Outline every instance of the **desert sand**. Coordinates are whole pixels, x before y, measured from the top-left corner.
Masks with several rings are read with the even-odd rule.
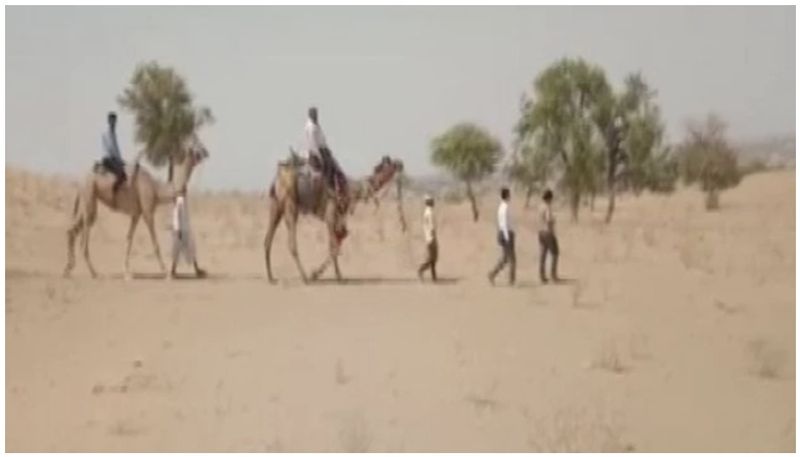
[[[162,281],[144,226],[137,231],[132,264],[138,279],[126,282],[121,276],[127,218],[102,208],[92,234],[92,257],[103,278],[91,280],[81,257],[71,279],[60,278],[66,257],[65,232],[75,192],[74,181],[6,169],[6,450],[16,451],[795,451],[795,171],[777,171],[748,176],[739,187],[722,194],[722,210],[708,214],[698,189],[682,189],[670,196],[621,196],[613,224],[602,224],[604,200],[573,224],[562,206],[557,213],[565,284],[541,286],[537,278],[536,207],[526,210],[518,197],[512,207],[518,238],[518,286],[506,287],[504,273],[492,288],[485,275],[499,255],[494,226],[495,195],[482,196],[480,222],[472,223],[468,203],[438,205],[442,284],[419,283],[414,270],[423,257],[420,201],[406,202],[409,232],[401,233],[393,201],[357,209],[340,263],[349,282],[302,285],[287,250],[285,227],[279,230],[272,256],[279,285],[265,281],[262,244],[267,216],[265,195],[192,193],[190,202],[199,258],[210,278]],[[300,221],[300,253],[307,269],[321,262],[326,243],[323,225],[309,218]],[[157,223],[163,252],[169,252],[169,207],[160,208]]]

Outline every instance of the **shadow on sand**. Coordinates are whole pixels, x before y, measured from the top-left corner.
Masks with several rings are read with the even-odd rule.
[[[555,282],[551,281],[544,283],[539,280],[519,280],[512,286],[502,279],[498,278],[495,283],[495,287],[504,288],[536,288],[556,286],[565,286],[574,285],[578,283],[577,279],[566,278],[562,278],[558,281]]]
[[[447,277],[440,277],[435,283],[429,279],[421,281],[417,278],[401,278],[379,277],[353,277],[344,279],[338,282],[335,278],[322,278],[315,281],[309,281],[308,285],[312,286],[317,285],[389,285],[412,284],[416,284],[433,286],[444,285],[454,285],[461,281],[461,278]]]

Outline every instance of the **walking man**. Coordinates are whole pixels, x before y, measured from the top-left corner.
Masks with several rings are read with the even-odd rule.
[[[433,211],[434,201],[431,196],[426,195],[425,200],[425,208],[423,214],[423,230],[426,243],[427,255],[426,261],[418,268],[418,275],[421,281],[423,278],[423,273],[429,268],[431,272],[431,277],[434,282],[437,282],[436,267],[436,263],[438,259],[438,246],[436,234],[436,225]]]
[[[547,283],[548,279],[545,273],[545,267],[547,254],[550,253],[551,257],[551,280],[558,283],[557,267],[559,254],[559,248],[557,239],[554,228],[555,222],[552,210],[552,204],[553,194],[551,190],[547,188],[542,197],[544,205],[540,213],[540,227],[539,231],[540,253],[539,269],[541,282]]]
[[[193,264],[197,277],[203,278],[207,273],[200,268],[196,260],[194,240],[191,233],[185,189],[178,191],[175,201],[175,206],[173,210],[173,247],[171,268],[168,278],[174,278],[176,271],[177,263],[182,256],[186,262]]]
[[[501,201],[498,207],[497,215],[498,227],[498,243],[500,244],[502,251],[501,257],[495,268],[491,270],[488,276],[492,286],[496,276],[507,264],[509,268],[509,284],[513,285],[515,281],[516,260],[514,240],[514,233],[510,224],[509,212],[510,190],[506,187],[501,188]]]

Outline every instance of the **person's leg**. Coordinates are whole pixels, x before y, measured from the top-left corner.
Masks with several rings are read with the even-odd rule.
[[[206,276],[206,271],[199,267],[197,260],[196,259],[193,263],[194,269],[195,269],[195,273],[197,277],[202,278]]]
[[[515,281],[516,273],[516,262],[515,243],[514,236],[512,233],[510,242],[508,244],[508,251],[507,255],[509,267],[509,281],[510,285],[514,285]]]
[[[539,260],[539,268],[540,278],[543,283],[549,282],[545,273],[545,267],[548,248],[548,244],[546,238],[546,234],[540,231],[539,236],[540,253]]]
[[[175,276],[178,262],[180,254],[180,240],[176,232],[173,231],[173,241],[171,261],[171,266],[168,274],[166,279],[170,279]]]
[[[418,275],[421,281],[423,279],[423,275],[426,270],[430,268],[431,264],[431,257],[430,252],[431,252],[430,248],[430,244],[429,242],[426,246],[426,258],[424,262],[422,263],[418,269]]]
[[[491,283],[494,284],[494,280],[496,276],[505,266],[508,261],[508,255],[507,242],[501,238],[500,240],[501,246],[501,257],[496,265],[490,272],[488,276]]]
[[[115,181],[112,188],[114,195],[118,192],[119,188],[124,181],[125,177],[124,165],[121,160],[117,159],[113,159],[109,158],[109,163],[111,167],[111,170],[115,176]]]
[[[558,281],[559,277],[557,273],[557,268],[559,256],[560,252],[557,238],[555,234],[551,234],[551,244],[550,248],[551,256],[551,277],[554,281]]]
[[[187,259],[191,259],[190,261],[194,267],[195,273],[197,277],[202,278],[206,276],[206,272],[199,265],[198,260],[197,262],[196,248],[193,237],[191,233],[187,233],[186,247],[187,249]]]
[[[321,148],[319,152],[322,160],[322,166],[326,181],[327,185],[334,189],[335,189],[335,176],[333,163],[332,156],[330,152],[327,148]]]
[[[437,282],[436,264],[438,260],[438,243],[435,239],[431,244],[430,249],[430,265],[431,275],[434,282]]]

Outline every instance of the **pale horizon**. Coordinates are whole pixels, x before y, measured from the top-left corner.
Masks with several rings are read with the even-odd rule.
[[[429,140],[457,122],[470,121],[486,127],[509,151],[521,96],[540,72],[561,57],[581,57],[604,68],[610,83],[619,88],[625,75],[639,70],[657,91],[670,142],[680,140],[685,123],[714,111],[727,121],[732,140],[752,140],[795,133],[795,7],[528,7],[6,7],[6,164],[41,172],[80,175],[101,155],[100,137],[108,110],[120,113],[118,132],[124,158],[135,156],[133,118],[115,103],[137,64],[152,60],[174,67],[186,80],[198,104],[211,107],[218,122],[199,131],[212,156],[198,171],[193,184],[206,189],[262,190],[273,177],[275,162],[286,156],[289,146],[300,147],[306,110],[309,105],[319,106],[321,122],[334,152],[349,175],[363,176],[384,153],[404,160],[410,175],[437,174],[429,159]]]

